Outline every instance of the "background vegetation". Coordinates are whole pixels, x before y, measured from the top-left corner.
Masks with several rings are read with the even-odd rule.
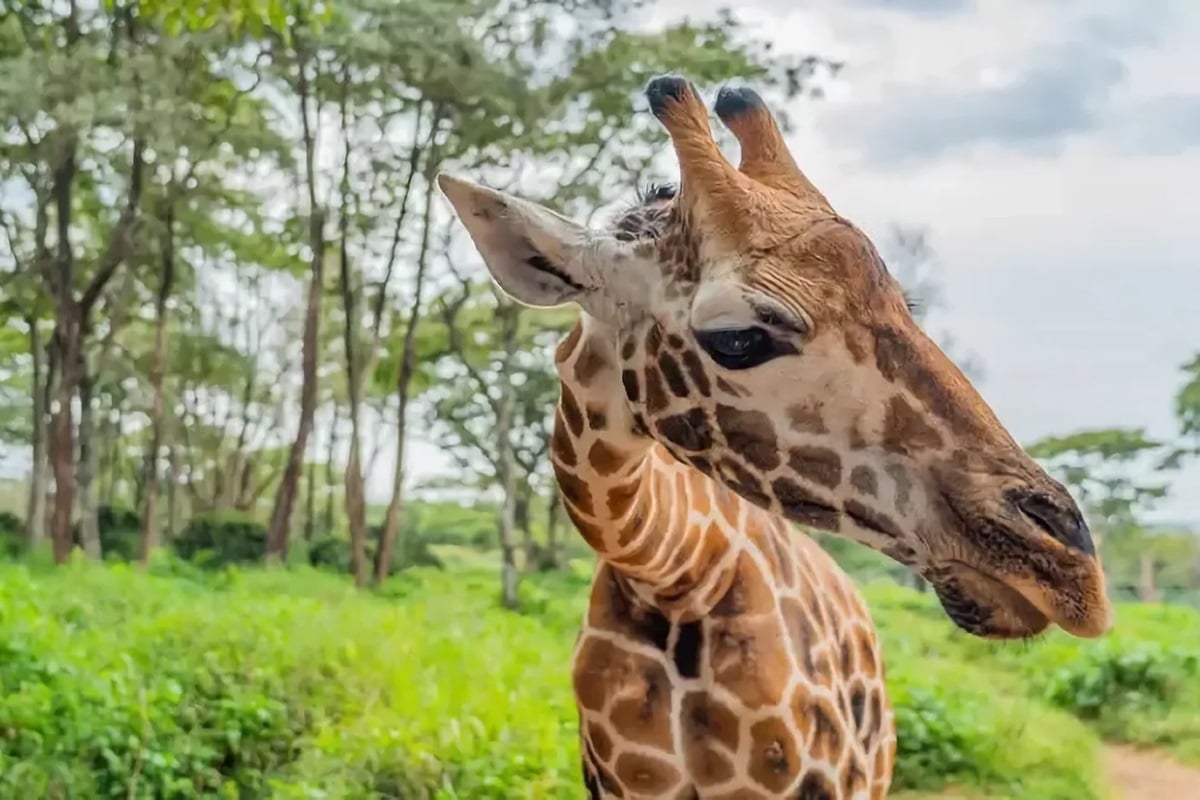
[[[0,0],[0,469],[0,614],[0,797],[575,797],[580,787],[567,666],[592,562],[559,512],[545,456],[556,387],[548,356],[571,315],[529,314],[496,295],[433,188],[437,171],[470,172],[586,219],[604,213],[661,172],[662,135],[639,110],[638,92],[652,74],[681,69],[707,89],[731,77],[750,78],[776,96],[815,102],[840,66],[816,54],[783,54],[749,38],[729,13],[645,32],[638,0],[356,0],[320,5],[282,0],[110,0],[104,3]],[[1145,523],[1179,463],[1200,454],[1200,353],[1180,371],[1177,438],[1160,442],[1135,429],[1076,431],[1029,445],[1077,493],[1099,534],[1120,614],[1115,634],[1090,645],[1054,635],[1034,645],[998,647],[957,635],[927,594],[896,566],[837,539],[818,537],[864,585],[884,638],[902,745],[896,785],[918,791],[965,784],[993,797],[1101,798],[1100,738],[1155,746],[1200,765],[1200,547],[1195,533]],[[922,226],[901,221],[885,245],[893,271],[931,307],[937,306],[935,259]],[[414,440],[436,445],[456,469],[439,477],[410,458]],[[982,380],[981,364],[955,353]]]

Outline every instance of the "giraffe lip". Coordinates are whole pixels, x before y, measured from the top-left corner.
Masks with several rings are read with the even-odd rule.
[[[965,561],[955,560],[946,563],[946,571],[941,578],[931,578],[944,609],[955,624],[972,634],[999,639],[1028,638],[1042,632],[1056,620],[1042,608],[1041,604],[1021,590],[988,571]],[[974,616],[965,612],[967,606],[973,607]]]

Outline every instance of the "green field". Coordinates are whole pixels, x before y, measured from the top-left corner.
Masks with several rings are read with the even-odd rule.
[[[480,566],[410,570],[372,595],[356,591],[341,577],[308,570],[199,572],[180,562],[162,561],[147,575],[132,567],[75,565],[55,571],[16,565],[0,566],[0,795],[4,797],[567,798],[579,796],[575,715],[569,691],[569,656],[586,590],[586,565],[523,582],[521,614],[497,607],[495,572]],[[1120,607],[1117,632],[1100,642],[1082,643],[1057,635],[1035,644],[995,645],[957,634],[926,595],[880,583],[866,589],[885,642],[889,684],[897,710],[900,746],[896,788],[927,791],[954,784],[997,798],[1105,798],[1097,757],[1100,736],[1153,743],[1200,764],[1200,613],[1165,607]]]

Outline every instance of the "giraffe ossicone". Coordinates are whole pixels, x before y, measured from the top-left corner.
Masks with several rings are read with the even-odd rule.
[[[1030,637],[1055,624],[1077,636],[1099,636],[1111,625],[1103,573],[1086,524],[1069,493],[1021,449],[963,374],[915,324],[898,287],[867,237],[839,214],[798,168],[766,103],[750,88],[721,89],[713,110],[741,144],[740,165],[729,163],[713,139],[707,110],[690,81],[666,75],[647,85],[649,107],[670,136],[681,170],[678,187],[656,187],[606,230],[587,229],[536,203],[443,174],[438,181],[500,288],[532,308],[578,304],[581,320],[555,353],[562,388],[552,441],[552,461],[567,513],[600,559],[573,667],[588,796],[611,798],[802,798],[806,800],[873,800],[887,795],[896,743],[872,618],[855,587],[824,551],[789,522],[846,536],[891,557],[929,580],[952,622],[974,635],[998,638]]]

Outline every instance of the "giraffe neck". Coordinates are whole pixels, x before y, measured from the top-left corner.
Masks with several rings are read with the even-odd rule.
[[[694,468],[675,459],[666,449],[641,432],[625,399],[615,338],[586,314],[558,350],[556,357],[562,392],[555,419],[552,446],[552,461],[565,508],[586,542],[604,562],[612,566],[640,599],[666,611],[705,613],[729,586],[749,518],[766,514]]]

